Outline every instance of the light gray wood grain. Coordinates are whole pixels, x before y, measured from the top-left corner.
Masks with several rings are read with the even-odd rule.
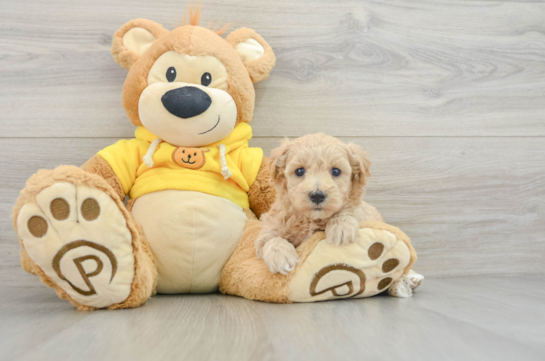
[[[277,0],[206,0],[202,23],[219,19],[255,29],[270,43],[277,55],[277,65],[269,79],[256,85],[257,95],[252,145],[263,147],[267,155],[283,136],[293,137],[321,131],[361,145],[369,152],[373,165],[366,200],[378,207],[388,222],[399,227],[411,237],[420,257],[415,268],[429,277],[413,299],[378,298],[296,305],[265,304],[221,295],[157,296],[136,310],[79,312],[21,269],[18,259],[19,246],[9,218],[13,204],[26,179],[38,169],[65,164],[80,165],[100,149],[121,138],[132,137],[134,129],[121,107],[121,89],[127,72],[112,61],[109,48],[113,32],[131,18],[146,17],[173,29],[183,12],[184,1],[106,0],[89,1],[75,0],[0,0],[0,286],[0,360],[86,359],[115,360],[329,360],[334,359],[411,360],[541,360],[545,351],[545,321],[543,281],[545,250],[545,3],[541,1],[449,0],[402,1],[344,0]]]
[[[464,136],[532,136],[545,134],[545,3],[536,2],[435,0],[413,2],[409,1],[314,0],[288,1],[242,0],[230,1],[210,0],[204,6],[203,23],[223,17],[225,21],[254,28],[270,42],[277,55],[277,65],[270,78],[257,86],[257,100],[254,125],[256,136],[299,135],[319,131],[341,136],[407,136],[411,135]],[[132,129],[120,104],[121,87],[127,73],[111,60],[109,48],[113,32],[131,18],[147,17],[172,28],[183,12],[184,3],[177,0],[164,0],[157,4],[146,1],[47,1],[26,0],[0,2],[0,123],[3,137],[130,137]]]
[[[441,282],[432,282],[434,297],[418,299],[418,303],[434,311],[480,327],[494,333],[500,334],[512,340],[525,344],[529,347],[536,346],[545,347],[545,339],[541,332],[525,332],[530,329],[545,329],[545,314],[543,310],[543,297],[545,297],[545,291],[542,286],[544,282],[543,276],[535,277],[486,277],[464,278],[456,278],[445,280]],[[502,312],[502,317],[498,317],[498,312]]]
[[[57,299],[52,290],[44,287],[6,287],[0,295],[0,359],[11,360],[57,359],[100,360],[261,360],[416,360],[540,360],[545,351],[544,294],[533,292],[534,287],[542,282],[541,276],[489,277],[427,280],[412,299],[398,299],[382,296],[367,299],[288,305],[268,304],[220,295],[158,296],[151,299],[141,308],[121,311],[77,312],[67,302]]]
[[[429,138],[407,137],[364,137],[360,138],[340,138],[347,142],[355,142],[368,151],[372,164],[366,200],[376,206],[383,214],[387,222],[399,227],[410,236],[419,255],[416,269],[427,276],[440,277],[459,275],[544,273],[543,264],[545,257],[545,213],[543,209],[545,202],[545,139],[540,137],[530,138],[433,137]],[[0,169],[0,281],[6,284],[25,284],[29,279],[20,268],[18,258],[19,246],[9,218],[13,204],[26,179],[40,168],[52,168],[60,164],[80,165],[102,148],[116,141],[110,138],[64,139],[6,139],[0,139],[0,147],[4,155]],[[251,145],[262,147],[267,155],[280,142],[279,138],[261,138],[252,140]]]

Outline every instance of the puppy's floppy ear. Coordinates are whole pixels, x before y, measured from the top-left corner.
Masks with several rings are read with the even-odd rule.
[[[153,43],[161,36],[169,32],[160,25],[152,21],[144,19],[134,19],[122,26],[114,35],[112,41],[111,53],[115,61],[124,68],[128,70],[137,60],[140,56],[144,54]]]
[[[271,47],[269,45],[264,39],[253,30],[248,28],[240,28],[230,33],[225,39],[227,41],[234,47],[248,71],[251,79],[253,83],[256,83],[267,78],[275,64],[276,59]]]
[[[286,162],[290,145],[289,139],[282,140],[282,142],[280,147],[274,149],[271,153],[269,158],[270,164],[270,170],[271,178],[273,182],[279,182],[283,176],[286,165]]]
[[[366,154],[358,145],[354,144],[348,144],[347,147],[348,155],[350,164],[352,168],[352,180],[362,186],[366,184],[367,177],[370,177],[370,167],[371,163]]]

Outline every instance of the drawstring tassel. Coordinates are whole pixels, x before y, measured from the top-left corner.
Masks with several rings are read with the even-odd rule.
[[[150,145],[143,159],[144,164],[149,168],[152,168],[154,164],[153,155],[158,145],[162,140],[160,138],[156,138]]]
[[[221,144],[217,147],[219,147],[219,153],[221,169],[221,173],[223,176],[226,181],[232,174],[230,170],[227,165],[226,156],[226,149],[225,145]]]

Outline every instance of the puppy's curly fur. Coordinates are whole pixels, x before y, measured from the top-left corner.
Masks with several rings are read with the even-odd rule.
[[[294,140],[282,142],[281,146],[273,151],[270,158],[270,165],[272,181],[276,189],[276,199],[269,212],[262,216],[262,229],[255,243],[257,256],[264,260],[271,272],[286,274],[294,268],[298,261],[298,257],[295,248],[317,231],[325,231],[327,240],[339,246],[351,243],[357,235],[359,222],[365,220],[384,220],[379,212],[372,206],[362,201],[366,181],[370,174],[369,170],[370,162],[360,147],[354,144],[345,144],[336,138],[323,134],[312,134]]]

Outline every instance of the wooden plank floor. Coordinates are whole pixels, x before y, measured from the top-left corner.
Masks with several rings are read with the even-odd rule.
[[[400,0],[297,0],[206,0],[203,9],[203,24],[220,19],[256,29],[271,45],[277,55],[277,65],[268,79],[257,84],[252,146],[262,147],[267,155],[282,137],[293,137],[321,131],[364,146],[374,164],[366,198],[383,213],[387,221],[399,227],[411,237],[420,257],[416,268],[428,276],[544,273],[545,245],[545,21],[545,3],[536,1]],[[105,146],[133,135],[134,130],[121,105],[121,90],[127,73],[112,60],[109,49],[113,33],[128,20],[147,16],[171,29],[180,19],[185,3],[179,0],[162,0],[156,4],[141,0],[49,0],[0,1],[0,207],[0,284],[19,284],[27,282],[17,276],[19,247],[8,215],[27,178],[41,168],[52,168],[61,164],[80,165]]]
[[[257,99],[253,125],[256,137],[298,136],[319,131],[341,136],[545,136],[545,68],[543,61],[545,54],[545,3],[536,1],[425,0],[421,1],[399,0],[297,0],[209,0],[204,3],[202,24],[219,20],[234,23],[233,28],[252,27],[269,42],[277,56],[277,64],[268,80],[257,84]],[[132,137],[133,128],[120,105],[120,96],[126,71],[113,62],[109,50],[113,33],[131,18],[147,17],[171,29],[179,22],[185,5],[194,1],[165,0],[153,5],[143,0],[48,0],[0,1],[0,77],[0,105],[4,137]]]
[[[0,293],[0,360],[170,360],[295,360],[424,360],[482,360],[542,360],[545,353],[545,294],[542,276],[451,278],[427,280],[412,299],[398,299],[380,295],[369,299],[286,305],[268,304],[218,294],[202,295],[156,296],[136,310],[78,312],[67,302],[57,298],[53,291],[40,284],[22,287],[8,286]]]
[[[252,146],[260,146],[267,154],[281,139],[322,131],[365,147],[373,163],[366,199],[380,209],[387,221],[407,232],[420,255],[416,268],[429,278],[413,299],[394,299],[382,296],[363,300],[294,305],[267,304],[219,295],[156,296],[138,310],[79,312],[19,268],[19,246],[8,215],[27,178],[41,168],[52,168],[60,164],[81,165],[99,150],[121,138],[131,138],[134,131],[121,105],[121,90],[127,73],[112,60],[109,49],[113,33],[131,18],[146,17],[172,29],[190,1],[106,0],[0,0],[0,286],[0,360],[125,360],[337,360],[543,360],[545,352],[545,314],[543,281],[545,250],[545,2],[528,0],[297,0],[205,0],[202,23],[219,20],[253,28],[269,42],[277,55],[277,65],[267,80],[257,84]]]

